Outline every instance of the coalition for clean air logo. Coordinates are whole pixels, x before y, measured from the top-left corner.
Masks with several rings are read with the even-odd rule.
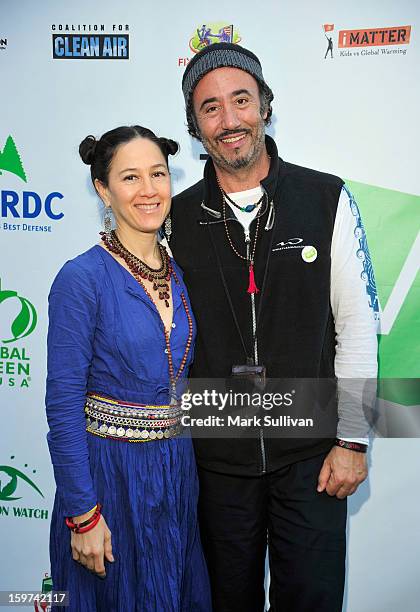
[[[50,222],[55,223],[63,218],[62,206],[63,194],[58,191],[53,191],[45,195],[33,190],[21,190],[2,188],[0,192],[0,203],[1,229],[5,231],[17,231],[51,233],[53,226]],[[27,183],[28,179],[20,153],[13,138],[10,134],[6,140],[2,150],[0,145],[0,186],[6,185],[6,181],[11,182],[12,178],[17,177],[22,183]],[[34,219],[40,220],[42,224],[32,223]]]
[[[242,40],[239,32],[235,26],[226,22],[215,22],[211,23],[206,23],[196,27],[194,32],[189,39],[189,50],[194,54],[213,44],[224,42],[237,44]],[[185,67],[192,57],[178,57],[178,66]]]
[[[0,280],[0,386],[20,388],[29,388],[31,380],[31,362],[28,349],[22,341],[35,330],[37,323],[37,313],[35,307],[27,298],[20,295],[14,290],[3,290]]]
[[[129,24],[117,24],[107,27],[103,24],[52,24],[52,55],[53,59],[80,59],[84,60],[88,59],[105,60],[129,60]]]
[[[47,508],[42,508],[38,507],[44,498],[44,494],[35,481],[36,480],[37,470],[30,467],[28,463],[18,467],[9,464],[10,461],[14,461],[16,457],[13,454],[6,465],[0,465],[0,519],[10,518],[21,519],[41,519],[48,520],[49,512]],[[22,501],[29,500],[32,502],[30,506],[22,505]]]
[[[332,59],[336,57],[386,57],[398,55],[406,55],[407,51],[407,47],[410,43],[411,31],[411,25],[389,27],[385,27],[353,29],[340,29],[336,35],[335,24],[323,24],[322,29],[325,39],[325,50],[324,59]]]

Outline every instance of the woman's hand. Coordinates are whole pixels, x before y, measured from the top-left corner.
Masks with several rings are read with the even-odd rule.
[[[111,533],[103,516],[101,516],[99,521],[95,527],[85,533],[79,534],[71,532],[71,546],[73,559],[77,561],[102,578],[106,577],[105,565],[104,561],[114,562],[114,558],[112,552]],[[74,523],[80,523],[86,520],[92,514],[91,512],[80,516],[73,517]]]

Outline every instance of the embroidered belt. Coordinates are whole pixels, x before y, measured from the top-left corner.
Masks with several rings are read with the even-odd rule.
[[[183,412],[179,404],[163,405],[148,405],[123,402],[91,393],[87,396],[85,406],[86,428],[88,432],[101,437],[132,442],[145,442],[173,438],[182,432],[181,419]]]

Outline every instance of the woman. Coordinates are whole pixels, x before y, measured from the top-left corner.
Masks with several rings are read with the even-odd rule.
[[[78,148],[83,161],[90,165],[93,183],[107,210],[102,242],[65,264],[55,279],[49,298],[48,370],[46,403],[49,428],[48,440],[57,486],[51,529],[50,552],[54,590],[68,590],[71,611],[207,612],[211,609],[208,580],[197,528],[196,510],[198,487],[191,439],[180,436],[180,412],[176,390],[185,378],[192,356],[195,327],[181,272],[158,242],[157,235],[170,210],[171,196],[168,157],[176,152],[179,146],[173,141],[158,137],[146,128],[136,126],[113,129],[97,140],[89,135]],[[117,230],[111,232],[109,215],[112,208]]]

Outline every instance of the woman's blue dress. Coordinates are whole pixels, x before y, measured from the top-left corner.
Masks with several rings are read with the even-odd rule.
[[[163,324],[156,307],[130,273],[100,246],[96,246],[64,265],[54,281],[49,298],[48,371],[46,405],[50,430],[47,437],[53,464],[57,489],[52,517],[50,544],[51,566],[54,589],[69,591],[70,612],[209,612],[211,608],[208,577],[201,547],[196,514],[198,483],[191,439],[184,437],[135,443],[101,438],[86,432],[84,409],[86,393],[93,392],[126,402],[160,404],[168,404],[169,373]],[[102,513],[111,531],[114,563],[106,562],[106,578],[102,580],[71,558],[70,533],[64,521],[64,517],[84,514],[98,502],[103,504]],[[187,293],[178,267],[174,264],[181,287],[172,278],[173,318],[170,341],[175,373],[181,362],[188,333],[188,322],[180,295]],[[185,376],[193,355],[189,355]]]

